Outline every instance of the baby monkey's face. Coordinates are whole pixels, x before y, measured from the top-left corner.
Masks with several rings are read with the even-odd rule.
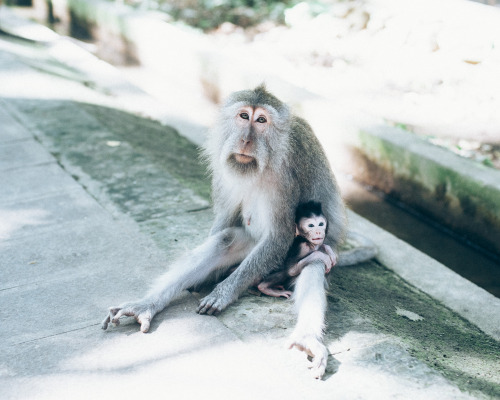
[[[327,222],[324,216],[312,216],[314,217],[300,219],[298,224],[296,228],[296,236],[301,236],[305,238],[308,242],[317,246],[323,244],[325,238],[326,232]]]

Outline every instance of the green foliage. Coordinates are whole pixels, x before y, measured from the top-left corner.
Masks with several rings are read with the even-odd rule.
[[[192,26],[208,31],[215,29],[225,22],[229,22],[240,27],[247,28],[258,24],[265,21],[272,21],[279,24],[284,23],[284,13],[286,9],[291,7],[298,3],[298,0],[272,0],[268,1],[264,0],[158,0],[154,1],[143,1],[139,2],[142,7],[153,8],[167,13],[177,20],[181,20]]]
[[[484,165],[488,167],[495,167],[495,166],[492,161],[491,159],[487,158],[486,158],[482,161],[483,165]]]

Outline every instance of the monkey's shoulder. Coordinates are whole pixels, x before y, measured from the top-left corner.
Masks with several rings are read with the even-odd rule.
[[[319,159],[322,161],[326,160],[326,156],[322,147],[312,128],[307,121],[302,118],[294,115],[291,122],[290,137],[291,145],[293,149],[293,152],[300,155],[299,159],[303,160],[306,158],[312,158]]]

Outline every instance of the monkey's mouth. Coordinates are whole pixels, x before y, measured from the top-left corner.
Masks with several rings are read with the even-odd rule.
[[[239,153],[235,153],[233,156],[236,161],[242,164],[248,164],[254,161],[255,159],[254,157]]]
[[[258,166],[257,161],[254,157],[239,153],[234,153],[230,155],[227,161],[229,166],[235,171],[241,174],[245,175],[249,174],[254,173],[258,170]]]

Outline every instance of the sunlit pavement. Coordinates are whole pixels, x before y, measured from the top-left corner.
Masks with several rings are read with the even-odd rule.
[[[209,185],[202,166],[197,163],[195,147],[169,127],[130,111],[162,114],[154,100],[122,79],[115,70],[54,36],[42,45],[2,34],[0,41],[0,191],[1,338],[0,397],[18,399],[171,397],[193,398],[254,398],[259,397],[368,399],[405,398],[439,399],[494,398],[500,396],[499,343],[500,301],[355,215],[350,215],[352,226],[373,238],[380,248],[379,261],[335,271],[330,279],[328,325],[325,341],[331,354],[325,378],[321,383],[309,377],[305,355],[283,347],[294,323],[289,301],[248,294],[218,317],[196,315],[197,293],[188,293],[155,319],[149,334],[141,334],[135,321],[125,321],[118,327],[103,331],[99,327],[108,307],[142,295],[154,278],[164,271],[169,261],[203,240],[210,226]]]

